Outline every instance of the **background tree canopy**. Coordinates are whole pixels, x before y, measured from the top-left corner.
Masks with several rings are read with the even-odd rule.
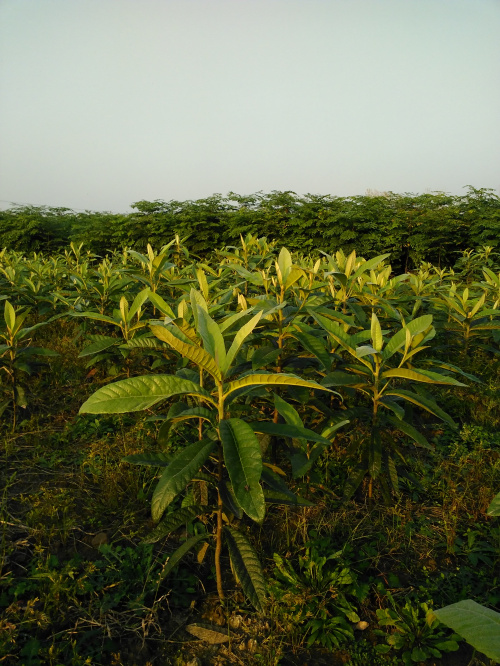
[[[231,191],[226,197],[219,194],[193,201],[140,201],[132,204],[133,213],[125,214],[102,212],[76,212],[66,208],[17,206],[0,212],[0,246],[23,252],[50,252],[74,242],[85,242],[86,247],[101,255],[112,249],[125,246],[143,250],[148,242],[155,246],[160,245],[176,233],[187,238],[188,249],[196,255],[205,256],[216,247],[237,243],[241,234],[249,233],[267,237],[294,250],[313,253],[319,246],[329,253],[341,247],[347,252],[355,248],[358,253],[368,258],[389,251],[393,267],[398,270],[409,270],[424,260],[440,265],[453,265],[461,250],[486,245],[497,246],[500,238],[500,198],[493,190],[485,188],[478,189],[468,186],[466,194],[459,196],[438,192],[417,195],[388,193],[347,197],[312,194],[300,196],[291,191],[259,192],[242,196]]]

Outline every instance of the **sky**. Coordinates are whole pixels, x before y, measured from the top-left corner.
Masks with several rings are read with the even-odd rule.
[[[500,188],[500,0],[0,0],[0,206],[16,203],[126,212],[133,201],[197,199],[232,191],[242,194],[276,190],[343,196],[363,194],[368,190],[421,193],[435,190],[461,194],[466,186]]]

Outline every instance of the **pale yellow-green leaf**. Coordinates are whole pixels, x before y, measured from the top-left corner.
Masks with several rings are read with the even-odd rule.
[[[486,292],[483,293],[483,294],[471,311],[468,316],[470,318],[474,317],[474,316],[484,304],[486,297]]]
[[[222,375],[220,370],[214,360],[203,348],[188,344],[180,340],[171,333],[168,328],[153,324],[150,328],[156,337],[170,345],[174,349],[180,353],[183,357],[187,358],[211,374],[217,381],[221,381]]]
[[[224,387],[225,390],[224,397],[226,397],[235,390],[254,385],[263,385],[276,386],[280,385],[299,386],[336,393],[313,381],[303,379],[295,375],[287,374],[280,374],[257,374],[249,375],[238,380],[232,382]]]
[[[381,328],[380,323],[375,313],[373,311],[371,321],[371,338],[374,349],[378,352],[382,351],[383,344],[383,340]]]

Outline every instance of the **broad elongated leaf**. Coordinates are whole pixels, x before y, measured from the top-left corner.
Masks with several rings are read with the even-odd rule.
[[[133,317],[137,314],[144,303],[148,298],[150,291],[148,287],[137,294],[131,306],[127,316],[127,323],[132,321]]]
[[[401,389],[393,390],[385,392],[385,396],[393,396],[402,398],[416,405],[438,417],[449,424],[451,427],[456,428],[457,426],[454,420],[445,412],[437,404],[434,400],[422,396],[414,392]]]
[[[303,422],[295,408],[284,400],[277,394],[275,392],[274,397],[274,401],[275,407],[279,413],[285,420],[287,424],[303,428]]]
[[[14,308],[9,301],[5,301],[4,310],[4,319],[8,329],[12,332],[15,326],[16,322],[16,316]]]
[[[455,603],[433,612],[438,620],[455,631],[476,649],[495,661],[500,663],[500,614],[469,599]]]
[[[166,349],[165,345],[154,337],[150,337],[149,335],[142,335],[144,336],[137,337],[127,341],[127,342],[120,345],[120,349],[149,349],[164,350]]]
[[[307,507],[314,506],[314,503],[306,499],[296,495],[290,498],[290,494],[278,492],[280,491],[265,490],[264,493],[266,503],[271,504],[283,505],[290,506],[300,506]]]
[[[490,504],[487,510],[487,515],[492,516],[500,516],[500,493],[498,493],[494,498]]]
[[[237,502],[248,516],[259,523],[263,521],[265,514],[265,505],[263,493],[260,483],[260,479],[262,471],[262,456],[259,442],[250,425],[240,419],[233,418],[220,421],[219,425],[225,463]]]
[[[280,272],[283,285],[287,282],[287,279],[292,268],[292,259],[289,251],[284,247],[280,251],[277,263]]]
[[[209,393],[200,386],[191,381],[170,375],[146,375],[146,376],[130,378],[110,384],[100,389],[85,402],[80,409],[80,413],[102,414],[107,413],[123,413],[142,410],[150,407],[160,401],[176,395],[188,394],[204,398],[213,402]]]
[[[202,540],[208,540],[211,536],[207,534],[199,534],[188,539],[170,556],[159,577],[159,581],[163,580],[192,548]]]
[[[226,352],[224,340],[221,332],[217,324],[203,308],[197,305],[198,323],[198,330],[203,340],[204,347],[206,351],[214,360],[218,368],[222,369],[226,367]]]
[[[276,436],[287,437],[322,443],[328,446],[332,443],[329,440],[313,431],[303,427],[287,424],[268,422],[262,422],[253,422],[248,425],[254,430],[252,431]]]
[[[218,485],[218,490],[222,501],[225,508],[231,512],[236,518],[241,519],[243,515],[243,511],[237,502],[233,490],[229,489],[226,481],[222,480]]]
[[[256,348],[253,354],[251,359],[252,365],[252,370],[254,371],[267,365],[270,365],[276,361],[282,351],[280,348],[266,347]]]
[[[366,474],[366,468],[363,466],[359,466],[354,469],[352,473],[348,479],[344,487],[344,500],[350,499],[354,494],[360,485],[364,478]]]
[[[449,362],[446,362],[433,359],[429,360],[425,359],[420,361],[421,363],[425,363],[435,367],[438,367],[455,372],[476,383],[482,384],[483,382],[476,376],[466,372],[457,366]]]
[[[229,527],[225,527],[224,532],[233,569],[242,587],[244,593],[249,600],[259,613],[263,613],[266,599],[266,585],[259,560],[254,550],[246,537],[241,533]]]
[[[212,423],[215,419],[217,413],[213,410],[210,410],[206,408],[200,407],[193,407],[191,408],[187,408],[177,413],[169,420],[173,423],[175,423],[191,419],[202,419]]]
[[[315,336],[305,332],[294,332],[293,334],[301,343],[304,348],[315,356],[320,361],[327,372],[331,366],[332,358],[327,349],[323,340]]]
[[[387,420],[391,422],[393,426],[401,431],[407,435],[412,439],[420,446],[429,450],[435,450],[430,445],[425,437],[417,430],[413,426],[402,419],[389,416],[388,415]]]
[[[26,347],[24,348],[18,348],[17,353],[22,355],[23,357],[33,355],[37,356],[52,357],[59,356],[59,353],[54,350],[49,349],[41,347]]]
[[[206,511],[207,507],[202,505],[192,505],[190,506],[181,508],[174,513],[169,514],[163,518],[160,522],[144,540],[144,543],[155,543],[184,525],[190,522],[196,517]]]
[[[378,352],[382,351],[383,343],[382,331],[381,328],[380,323],[375,313],[373,311],[371,322],[371,338],[374,349]]]
[[[324,328],[335,341],[343,347],[350,353],[355,356],[356,355],[355,346],[349,334],[345,332],[343,327],[336,322],[312,311],[310,313],[323,329]]]
[[[150,328],[156,337],[168,344],[186,358],[187,358],[211,374],[216,380],[221,381],[222,375],[220,370],[213,358],[203,348],[184,342],[176,337],[167,327],[152,325]]]
[[[200,440],[179,451],[171,460],[169,464],[163,473],[154,491],[152,501],[152,517],[154,521],[158,521],[167,507],[173,500],[187,485],[192,479],[207,459],[215,444],[212,440]]]
[[[412,337],[427,330],[432,323],[433,319],[432,315],[424,315],[409,322],[406,326],[401,329],[393,336],[391,338],[386,345],[382,353],[384,360],[388,359],[396,353],[399,349],[405,345],[406,337],[406,330],[409,330]]]
[[[368,451],[368,468],[371,477],[375,479],[378,477],[381,471],[382,463],[382,447],[380,434],[377,429],[373,434]]]
[[[252,332],[259,321],[263,313],[260,311],[239,329],[227,354],[224,365],[222,369],[223,373],[226,373],[229,369],[235,357],[244,341]]]
[[[379,264],[390,256],[390,252],[382,255],[379,255],[373,258],[362,263],[351,277],[351,280],[354,280],[365,272],[374,268]]]
[[[133,454],[123,457],[121,461],[133,464],[147,466],[156,466],[167,467],[171,460],[172,457],[160,452],[155,453],[143,453]]]
[[[308,473],[321,454],[333,443],[329,440],[325,440],[324,442],[316,443],[305,460],[302,461],[301,465],[297,459],[292,461],[293,474],[294,478],[298,478]],[[329,436],[331,435],[344,425],[350,422],[347,419],[327,428],[323,433],[328,432]]]
[[[395,368],[393,369],[389,369],[382,373],[382,379],[397,378],[401,378],[424,383],[437,384],[446,384],[458,386],[467,386],[451,377],[428,371],[417,371],[404,368]]]
[[[370,345],[362,345],[364,346],[357,347],[355,351],[355,356],[360,359],[365,356],[368,355],[374,355],[378,353],[377,349]]]
[[[244,317],[249,316],[254,309],[254,307],[251,307],[229,316],[221,322],[218,322],[219,328],[222,334],[223,333],[230,328],[240,319]]]
[[[358,385],[363,383],[360,377],[353,374],[347,373],[340,371],[335,371],[328,374],[321,380],[321,383],[327,387],[330,386],[353,386]]]
[[[297,386],[301,386],[313,389],[317,389],[333,393],[337,393],[313,381],[303,379],[293,374],[277,374],[258,374],[248,375],[225,386],[225,397],[234,391],[238,389],[254,385],[260,385],[275,386],[280,385]]]
[[[94,342],[83,349],[81,353],[79,354],[79,358],[85,357],[99,353],[113,346],[121,343],[123,341],[116,338],[106,336],[105,338],[103,335],[103,338]]]
[[[392,457],[388,455],[387,461],[387,465],[388,475],[392,486],[395,492],[399,492],[399,480],[397,472],[396,466]]]
[[[262,480],[270,489],[283,495],[287,495],[289,499],[294,500],[296,496],[288,487],[281,477],[271,469],[265,465],[262,472]]]
[[[395,401],[390,398],[384,396],[379,400],[379,404],[380,404],[389,409],[396,415],[398,419],[403,419],[405,412],[404,408]]]
[[[165,302],[163,298],[156,293],[150,291],[149,295],[149,299],[153,306],[159,310],[162,314],[167,316],[173,319],[177,318],[176,317],[171,307]]]

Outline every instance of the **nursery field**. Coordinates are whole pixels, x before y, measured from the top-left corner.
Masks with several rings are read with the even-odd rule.
[[[97,254],[80,243],[49,253],[0,252],[0,457],[0,664],[67,666],[135,666],[253,664],[279,666],[415,664],[469,666],[500,663],[500,254],[489,246],[460,252],[449,265],[421,262],[414,269],[402,254],[394,271],[389,250],[365,260],[352,249],[302,254],[249,233],[239,242],[197,257],[178,234],[168,244]]]

